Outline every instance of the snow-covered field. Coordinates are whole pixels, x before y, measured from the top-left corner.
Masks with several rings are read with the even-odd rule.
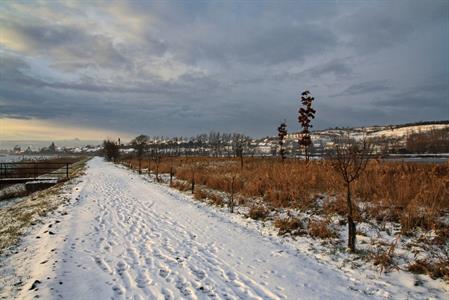
[[[0,163],[15,162],[17,162],[23,160],[44,160],[48,159],[57,158],[60,156],[56,155],[12,155],[8,154],[6,155],[1,155],[0,158]]]
[[[398,138],[406,136],[413,133],[426,132],[432,130],[437,130],[447,128],[449,127],[449,124],[432,124],[428,125],[422,125],[410,126],[398,128],[390,129],[388,128],[374,132],[369,136],[378,137],[394,137]]]
[[[16,252],[0,261],[0,297],[8,298],[30,299],[38,296],[43,299],[321,299],[353,299],[378,298],[405,299],[448,298],[441,282],[416,286],[409,276],[367,273],[362,270],[343,271],[330,261],[316,258],[301,251],[292,243],[281,237],[264,234],[256,226],[252,226],[241,215],[229,214],[219,209],[195,202],[189,197],[165,186],[150,182],[143,177],[123,168],[105,162],[100,158],[95,158],[88,162],[87,172],[76,183],[68,183],[66,192],[70,200],[68,205],[62,207],[31,228]]]

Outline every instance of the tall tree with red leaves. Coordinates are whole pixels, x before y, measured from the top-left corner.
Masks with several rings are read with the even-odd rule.
[[[283,161],[286,157],[286,151],[284,147],[285,139],[285,138],[287,134],[287,126],[285,121],[283,122],[282,122],[278,128],[278,133],[280,149],[280,155]]]
[[[311,124],[311,120],[315,118],[316,111],[312,108],[312,102],[315,100],[307,89],[306,91],[302,92],[300,100],[303,107],[299,108],[299,113],[298,120],[303,129],[300,136],[299,143],[300,147],[304,149],[305,158],[308,163],[310,156],[309,149],[312,143],[310,134],[310,130],[313,126]]]

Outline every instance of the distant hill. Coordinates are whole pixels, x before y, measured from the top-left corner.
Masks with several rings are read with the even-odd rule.
[[[88,145],[100,145],[103,141],[93,140],[84,140],[74,139],[72,140],[56,140],[52,141],[48,140],[0,140],[0,150],[12,150],[16,145],[24,150],[29,147],[31,150],[36,151],[44,147],[48,147],[53,141],[57,147],[66,147],[70,148],[81,147]]]
[[[392,125],[377,125],[362,127],[338,127],[321,130],[312,131],[312,138],[329,137],[343,134],[349,132],[351,136],[355,138],[365,135],[369,137],[381,137],[401,139],[413,133],[431,131],[429,130],[449,128],[449,120],[445,120],[441,121],[433,121],[409,123]],[[288,135],[288,139],[296,139],[300,132],[293,132]]]

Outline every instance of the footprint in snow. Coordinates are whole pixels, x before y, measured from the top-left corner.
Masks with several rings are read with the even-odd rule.
[[[167,278],[170,272],[170,271],[164,269],[160,269],[159,271],[159,275],[164,278]]]
[[[166,300],[170,300],[174,299],[173,293],[169,290],[167,288],[163,288],[162,287],[161,292],[164,296],[164,299]]]
[[[113,286],[112,289],[113,290],[115,295],[123,295],[123,291],[120,287],[116,286]]]
[[[29,290],[37,290],[38,285],[42,283],[38,280],[35,280],[31,286]]]

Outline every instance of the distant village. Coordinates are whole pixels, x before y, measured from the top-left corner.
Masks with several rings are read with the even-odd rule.
[[[449,153],[449,121],[429,122],[425,123],[388,126],[378,126],[354,128],[336,128],[311,132],[312,144],[309,149],[312,156],[321,156],[333,150],[337,138],[345,135],[355,140],[366,138],[373,144],[373,153],[379,155],[417,153]],[[229,133],[212,132],[188,138],[182,137],[146,137],[147,143],[146,151],[150,153],[156,152],[162,155],[169,156],[192,155],[224,156],[235,156],[239,150],[246,156],[277,156],[279,149],[279,138],[271,136],[257,139],[238,133]],[[36,150],[29,147],[23,148],[18,145],[11,149],[2,149],[0,154],[29,155],[71,154],[76,155],[100,155],[102,151],[102,145],[88,145],[81,147],[65,147],[52,143],[46,147]],[[286,134],[283,146],[288,157],[296,157],[302,154],[298,143],[301,133],[295,132]],[[135,151],[132,141],[128,143],[121,143],[118,137],[117,142],[120,146],[120,152],[124,154],[131,154]]]

